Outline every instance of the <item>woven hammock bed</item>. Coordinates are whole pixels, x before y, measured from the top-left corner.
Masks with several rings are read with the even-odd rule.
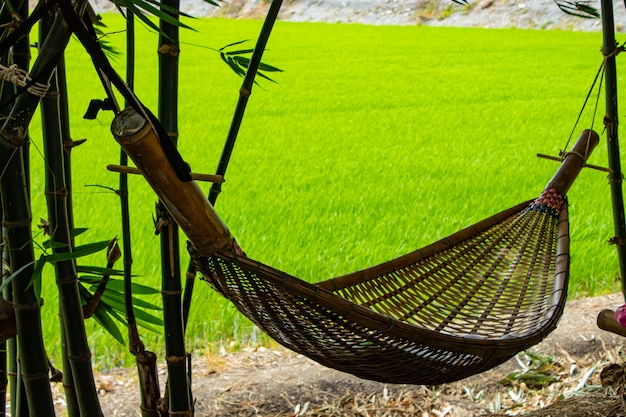
[[[198,268],[207,282],[228,299],[247,317],[279,343],[328,367],[380,382],[435,385],[458,380],[490,369],[539,342],[555,329],[564,309],[569,275],[569,235],[568,206],[564,196],[598,139],[595,133],[586,131],[552,180],[538,198],[517,205],[437,242],[387,263],[336,278],[312,284],[248,258],[239,251],[221,251],[212,256],[197,256],[191,244],[190,251]]]
[[[559,169],[538,197],[499,213],[421,249],[380,265],[318,283],[310,283],[249,258],[244,254],[195,182],[177,180],[154,130],[147,120],[130,108],[117,115],[111,128],[116,139],[131,158],[189,239],[188,249],[196,266],[207,282],[235,305],[237,309],[279,343],[328,367],[380,382],[435,385],[458,380],[488,370],[541,341],[555,328],[563,312],[569,276],[569,229],[568,206],[565,196],[599,139],[595,131],[585,130],[571,150],[563,155]]]

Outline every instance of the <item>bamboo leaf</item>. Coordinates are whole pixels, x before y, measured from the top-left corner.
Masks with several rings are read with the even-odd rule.
[[[277,83],[276,81],[272,79],[268,76],[262,73],[257,73],[258,76],[263,78],[271,82],[276,83]],[[255,82],[256,84],[256,81]]]
[[[23,271],[27,268],[31,266],[35,263],[35,260],[24,265],[20,268],[9,275],[5,278],[0,286],[0,291],[2,291]]]
[[[591,19],[600,17],[600,13],[598,11],[595,7],[589,5],[591,2],[584,0],[580,1],[572,0],[554,0],[557,5],[564,13],[581,18]]]
[[[193,17],[182,13],[174,8],[168,8],[166,7],[162,10],[152,5],[150,1],[142,0],[111,0],[119,7],[123,7],[132,12],[143,22],[151,28],[160,33],[162,33],[160,27],[146,14],[148,13],[159,19],[178,27],[194,30],[193,28],[183,23],[171,14],[178,16]],[[156,4],[161,4],[158,2],[151,2]]]
[[[119,292],[115,291],[110,291],[107,285],[107,291],[103,294],[102,299],[112,305],[113,301],[114,302],[119,304],[116,304],[123,307],[119,311],[125,311],[124,302],[124,293]],[[156,305],[133,296],[133,305],[139,307],[160,311],[162,309]]]
[[[94,313],[93,318],[110,334],[121,344],[125,344],[125,342],[121,332],[103,305],[99,304]]]
[[[172,25],[188,29],[195,30],[187,25],[183,23],[170,13],[180,16],[181,12],[174,8],[168,7],[166,11],[155,7],[149,3],[145,1],[139,0],[135,0],[135,4],[145,10],[149,12],[153,15],[159,19]]]
[[[123,7],[124,7],[130,11],[136,16],[144,23],[152,29],[160,33],[160,29],[157,24],[154,23],[144,12],[134,5],[132,1],[122,0],[114,0],[115,3]]]
[[[252,54],[255,49],[239,49],[231,51],[227,51],[228,48],[249,41],[247,40],[243,40],[226,45],[219,49],[221,59],[238,75],[243,77],[245,75],[251,60],[252,59],[242,55],[246,54]],[[276,83],[277,82],[262,73],[263,71],[268,72],[283,72],[279,68],[266,63],[260,62],[258,68],[257,75],[272,82]]]
[[[137,321],[137,323],[143,326],[147,326],[149,324],[153,324],[159,326],[163,326],[163,321],[162,319],[147,312],[143,310],[135,310],[135,314]]]
[[[169,5],[163,3],[159,0],[145,0],[145,2],[152,4],[167,12],[171,14],[189,18],[194,18],[193,16],[186,13]]]
[[[244,50],[239,50],[226,52],[227,55],[231,55],[246,54],[250,54],[255,50],[253,49],[246,49]]]
[[[100,242],[88,243],[84,245],[77,246],[72,250],[72,254],[75,255],[75,258],[81,258],[84,256],[90,255],[94,253],[99,252],[109,247],[109,240],[104,240]],[[52,256],[51,254],[47,256]]]
[[[75,228],[71,230],[70,231],[70,235],[73,239],[74,238],[84,233],[89,229],[87,228]]]
[[[245,42],[249,41],[249,39],[247,40],[243,40],[239,41],[229,44],[226,45],[219,49],[219,51],[222,51],[229,47],[241,44]]]
[[[77,246],[73,249],[71,253],[62,253],[50,255],[46,255],[47,260],[50,262],[56,262],[57,254],[61,260],[74,259],[82,257],[96,253],[105,249],[108,247],[110,241],[105,240],[105,241],[98,242]]]
[[[264,63],[260,63],[259,66],[259,71],[276,72],[283,72],[283,70],[279,68]]]
[[[219,7],[219,3],[215,1],[211,0],[203,0],[207,3],[213,5],[217,7]],[[221,1],[223,0],[218,0]]]
[[[152,324],[161,325],[163,324],[163,321],[158,317],[152,315],[140,309],[136,309],[135,314],[138,321],[142,320]],[[125,306],[123,301],[117,300],[109,294],[105,293],[102,298],[102,302],[103,301],[115,310],[123,312],[125,311]]]
[[[98,267],[96,266],[79,266],[78,264],[76,268],[78,273],[83,273],[97,275],[102,276],[106,275],[113,276],[123,276],[123,271],[115,269]]]
[[[150,295],[155,295],[160,293],[159,290],[151,287],[136,283],[132,283],[131,287],[133,294]],[[114,290],[120,293],[124,293],[124,284],[123,280],[112,279],[108,282],[107,289]]]
[[[106,291],[102,296],[102,300],[103,300],[112,307],[120,311],[126,311],[123,294],[118,293],[114,292]],[[160,311],[162,309],[158,306],[143,300],[133,297],[133,306],[145,308],[152,310]],[[138,313],[141,310],[137,310]]]
[[[242,69],[235,60],[231,57],[227,57],[228,62],[230,66],[237,75],[244,76],[245,74],[245,70]]]
[[[69,246],[69,243],[55,242],[50,239],[48,239],[43,242],[42,243],[42,247],[46,249],[56,249],[63,248]]]
[[[250,62],[250,58],[248,58],[241,56],[233,56],[232,59],[239,65],[244,68],[247,68]]]
[[[32,276],[30,281],[29,286],[38,281],[41,282],[42,272],[44,267],[46,263],[46,257],[45,255],[41,255],[36,262],[35,265]]]

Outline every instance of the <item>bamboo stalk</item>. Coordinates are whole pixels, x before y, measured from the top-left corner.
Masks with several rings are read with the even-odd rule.
[[[624,203],[622,184],[623,180],[620,155],[618,133],[618,108],[617,75],[615,59],[616,43],[612,0],[601,0],[602,24],[603,41],[602,52],[605,57],[605,65],[606,113],[605,120],[609,168],[613,171],[609,176],[609,183],[612,201],[615,237],[611,240],[616,246],[620,271],[622,293],[626,301],[626,242],[626,229]]]
[[[239,98],[233,117],[221,157],[215,174],[224,177],[230,160],[247,105],[263,54],[282,4],[282,0],[273,0],[269,9],[258,39],[243,81],[240,89]],[[209,200],[213,206],[221,190],[220,184],[214,184],[211,189],[209,196]]]
[[[71,365],[64,373],[64,381],[69,383],[68,393],[75,396],[78,408],[70,411],[76,416],[81,415],[97,416],[102,414],[91,364],[91,353],[88,345],[79,290],[78,278],[75,259],[55,262],[56,281],[59,292],[60,317],[62,321],[62,328],[65,333],[67,361]],[[69,193],[65,176],[66,155],[60,120],[63,112],[60,108],[56,72],[52,76],[50,89],[41,104],[43,141],[46,166],[46,194],[51,240],[66,245],[53,247],[53,253],[66,253],[72,251],[70,227],[70,221],[67,208],[67,198]],[[53,36],[54,23],[46,34],[45,28],[41,31],[46,37],[45,45],[49,36]]]
[[[50,384],[48,380],[48,362],[43,343],[41,327],[41,312],[38,299],[29,281],[33,272],[34,252],[32,244],[28,158],[28,146],[10,148],[0,154],[0,170],[6,167],[0,180],[0,196],[2,203],[4,238],[10,266],[15,271],[25,267],[5,293],[5,298],[14,303],[16,324],[18,336],[9,340],[8,347],[10,357],[8,370],[11,381],[11,416],[34,415],[54,415]],[[30,55],[29,36],[23,36],[11,47],[11,61],[26,71],[29,67]],[[23,20],[28,16],[28,5],[23,1],[18,9]],[[14,94],[15,87],[3,89],[3,102],[9,104],[4,99]],[[17,360],[18,356],[22,359],[18,366]]]
[[[16,349],[15,338],[13,337],[9,340],[4,342],[0,348],[4,348],[5,353],[5,357],[1,359],[0,366],[2,370],[3,380],[10,381],[11,415],[16,415],[16,411],[14,406],[17,395],[16,387],[18,387],[16,375]],[[0,257],[1,265],[0,269],[2,280],[10,273],[10,261],[8,257],[8,251],[4,249],[6,240],[4,227],[2,226],[3,220],[2,208],[0,203]],[[6,100],[14,94],[14,87],[5,83],[0,83],[0,103],[10,103]],[[4,299],[12,300],[11,283],[4,290],[2,295]],[[5,66],[9,66],[9,53],[0,56],[0,63]],[[0,17],[4,19],[8,18],[7,8],[4,3],[0,12]],[[10,111],[10,106],[7,108],[0,108],[0,117],[6,116]],[[6,386],[3,399],[6,403]],[[4,409],[7,407],[3,407],[2,415],[4,415]]]
[[[187,360],[182,313],[182,287],[179,232],[177,223],[169,220],[160,233],[161,247],[162,289],[166,358],[168,371],[168,377],[166,389],[168,409],[171,414],[193,416],[193,402],[190,382],[187,377]],[[176,147],[178,137],[178,106],[179,56],[180,50],[178,26],[161,19],[158,50],[159,64],[159,119]],[[162,0],[161,5],[179,11],[180,4],[179,0]],[[158,215],[167,220],[169,216],[159,203]],[[161,11],[176,19],[179,17],[161,7]]]
[[[44,346],[41,325],[41,312],[38,298],[30,281],[34,268],[34,252],[32,240],[30,203],[27,195],[23,156],[23,152],[19,149],[9,161],[8,165],[0,181],[0,187],[3,209],[3,223],[6,233],[9,252],[10,264],[15,271],[22,270],[13,281],[13,302],[15,306],[20,364],[19,374],[22,378],[25,388],[29,412],[38,416],[55,416],[53,401],[48,375],[48,361]]]
[[[63,140],[63,133],[60,125],[61,111],[60,111],[58,82],[59,78],[58,66],[50,81],[51,87],[47,96],[42,99],[41,109],[43,119],[42,128],[45,136],[46,130],[53,130],[47,134],[53,136],[59,141]],[[76,389],[73,376],[70,371],[71,367],[67,349],[68,343],[68,336],[63,321],[63,307],[59,304],[59,311],[61,346],[61,354],[64,372],[62,377],[63,381],[63,386],[66,399],[68,416],[72,417],[80,415],[79,406]],[[53,23],[54,16],[49,15],[40,20],[39,35],[39,45],[43,45]],[[65,167],[67,161],[64,156],[58,156],[64,159],[58,162]],[[59,61],[59,66],[63,61],[63,57]],[[64,66],[61,70],[64,77]],[[67,196],[70,194],[68,189]]]

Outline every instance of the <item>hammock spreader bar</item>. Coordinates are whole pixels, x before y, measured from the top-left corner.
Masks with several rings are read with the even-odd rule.
[[[230,300],[240,311],[281,344],[326,366],[365,378],[389,383],[438,384],[458,380],[492,368],[540,341],[555,328],[564,308],[569,274],[569,229],[566,193],[600,139],[594,131],[584,131],[572,151],[566,154],[560,168],[539,197],[504,211],[426,247],[389,262],[337,278],[312,284],[245,257],[201,191],[182,190],[175,175],[160,172],[159,142],[139,117],[126,115],[127,123],[113,122],[113,133],[189,238],[189,248],[198,269],[212,286]],[[146,139],[126,140],[141,131]]]

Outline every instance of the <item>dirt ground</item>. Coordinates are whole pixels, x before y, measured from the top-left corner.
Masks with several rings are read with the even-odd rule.
[[[622,364],[625,353],[623,338],[600,330],[596,325],[596,315],[603,309],[616,307],[621,302],[621,293],[601,297],[573,300],[568,303],[558,329],[532,350],[531,356],[521,355],[489,372],[454,383],[435,387],[385,384],[360,379],[319,365],[306,358],[281,348],[248,349],[237,353],[195,358],[193,369],[193,387],[196,416],[282,416],[286,417],[315,416],[387,416],[449,417],[518,415],[531,416],[598,416],[611,417],[626,416],[626,409],[621,402],[625,379]],[[97,376],[105,416],[139,416],[139,390],[135,370],[119,369]],[[612,364],[618,364],[621,377],[613,386],[601,387],[600,372]],[[501,382],[512,372],[519,372],[516,376],[510,376],[507,383]],[[59,412],[64,408],[61,395],[58,400]],[[166,378],[163,370],[160,376],[162,384]]]

